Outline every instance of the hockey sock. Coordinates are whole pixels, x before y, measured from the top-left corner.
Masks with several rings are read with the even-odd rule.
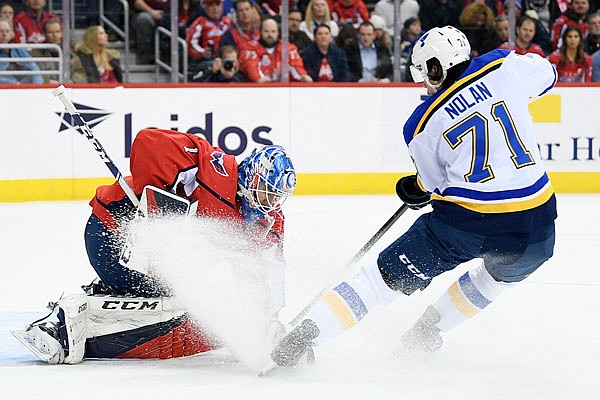
[[[375,306],[382,303],[389,303],[404,295],[389,288],[383,280],[375,260],[366,263],[357,275],[353,278],[343,282],[325,293],[306,315],[305,319],[310,319],[315,322],[321,332],[314,342],[317,345],[321,345],[346,330],[350,329],[368,313]]]
[[[506,290],[514,286],[516,284],[496,281],[487,271],[482,263],[480,266],[467,272],[455,281],[439,299],[434,304],[435,309],[440,313],[440,321],[435,325],[443,332],[451,331],[450,330],[474,316],[497,298],[501,294]]]

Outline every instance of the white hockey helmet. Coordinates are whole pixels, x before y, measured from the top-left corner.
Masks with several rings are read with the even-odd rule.
[[[425,82],[428,89],[435,93],[446,78],[448,69],[462,62],[469,60],[471,50],[469,42],[463,32],[452,26],[436,27],[429,30],[416,42],[413,48],[412,59],[412,64],[410,67],[412,77],[415,82]],[[436,58],[443,69],[441,79],[430,82],[428,71],[427,61]]]

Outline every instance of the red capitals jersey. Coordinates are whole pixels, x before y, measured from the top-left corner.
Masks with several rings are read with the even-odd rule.
[[[355,0],[350,4],[345,4],[343,0],[337,0],[334,4],[331,10],[332,19],[339,25],[348,24],[352,24],[356,29],[363,21],[369,21],[369,14],[368,9],[363,0]]]
[[[542,48],[538,45],[534,43],[530,43],[530,45],[526,48],[522,48],[515,44],[511,46],[507,41],[501,45],[497,48],[509,50],[514,50],[516,54],[520,55],[524,55],[528,53],[532,53],[537,54],[544,58],[545,58],[545,54]]]
[[[564,32],[569,26],[573,25],[577,25],[580,29],[582,33],[582,38],[586,38],[587,34],[587,23],[585,17],[578,20],[571,18],[567,15],[562,15],[557,18],[552,26],[551,33],[552,44],[554,49],[559,49],[562,44],[562,36]]]
[[[55,14],[47,12],[43,12],[40,21],[37,21],[29,11],[23,11],[15,16],[14,21],[15,31],[19,31],[21,40],[20,43],[42,43],[46,40],[43,34],[43,25],[48,19],[54,18],[60,21],[60,18]]]
[[[206,49],[210,49],[214,58],[216,52],[219,47],[219,43],[222,35],[226,31],[234,24],[233,20],[227,16],[223,16],[220,20],[216,21],[200,15],[192,24],[188,29],[187,34],[188,51],[190,56],[197,59],[203,60],[204,58],[202,54]]]
[[[269,53],[265,47],[259,41],[252,41],[247,43],[243,50],[239,56],[240,62],[240,70],[250,81],[257,82],[261,77],[266,76],[270,77],[274,81],[281,81],[281,54],[282,46],[280,40],[275,47],[273,52]],[[296,45],[289,44],[288,56],[289,60],[289,70],[290,80],[300,81],[302,76],[307,75],[302,59],[299,54]]]
[[[584,57],[584,62],[580,63],[576,63],[568,61],[563,68],[560,64],[562,57],[559,51],[556,51],[549,55],[548,60],[555,66],[558,76],[558,82],[577,82],[579,83],[592,82],[592,58],[586,54]]]
[[[209,142],[195,135],[160,129],[146,129],[139,132],[132,145],[130,162],[131,176],[126,178],[138,198],[146,185],[152,185],[194,201],[198,201],[197,215],[237,221],[245,221],[240,212],[241,202],[237,196],[238,184],[238,165],[233,155],[226,154],[219,148],[211,146]],[[134,212],[133,206],[118,183],[97,188],[96,195],[91,201],[92,211],[102,222],[105,226],[112,230],[118,230],[120,224],[130,219]],[[273,224],[269,223],[266,218],[261,219],[257,225],[251,227],[262,245],[269,247],[275,244],[282,245],[284,225],[283,213],[273,211],[269,216]],[[269,231],[265,233],[265,227],[270,227]]]

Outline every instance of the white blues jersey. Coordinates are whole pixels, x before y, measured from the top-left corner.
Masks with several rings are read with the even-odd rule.
[[[416,166],[421,185],[432,194],[432,206],[445,220],[455,226],[473,231],[497,232],[524,231],[550,223],[555,217],[555,202],[553,189],[542,164],[531,116],[528,111],[528,99],[543,94],[554,86],[556,79],[556,70],[546,59],[534,54],[520,55],[504,50],[495,50],[473,60],[457,81],[448,88],[437,93],[418,107],[404,126],[404,137]]]

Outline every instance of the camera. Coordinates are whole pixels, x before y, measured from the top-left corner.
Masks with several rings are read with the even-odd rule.
[[[236,59],[225,58],[223,61],[223,69],[226,71],[232,71],[234,68]]]

